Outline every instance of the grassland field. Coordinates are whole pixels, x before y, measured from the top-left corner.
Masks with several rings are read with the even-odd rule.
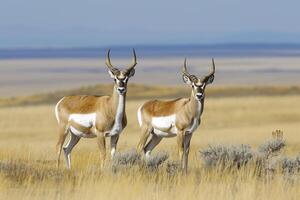
[[[66,92],[19,97],[0,100],[0,199],[131,199],[232,199],[300,199],[300,182],[287,183],[279,173],[271,180],[262,180],[256,177],[253,168],[245,168],[236,173],[231,174],[218,171],[211,171],[204,169],[198,151],[212,144],[248,144],[254,147],[271,137],[271,132],[276,129],[282,129],[288,146],[283,153],[289,156],[297,156],[300,152],[300,95],[298,87],[267,87],[255,88],[251,87],[235,88],[219,87],[208,91],[201,125],[194,134],[191,145],[189,172],[187,176],[183,176],[179,173],[173,176],[167,174],[164,165],[155,172],[151,172],[135,167],[116,173],[111,172],[109,158],[104,171],[100,170],[99,153],[95,139],[82,139],[72,152],[72,170],[66,170],[65,163],[57,170],[55,163],[56,157],[55,146],[58,134],[54,111],[54,102]],[[129,96],[126,106],[128,125],[121,135],[118,146],[118,151],[127,151],[135,147],[139,139],[139,129],[136,116],[137,107],[151,97],[164,98],[189,95],[189,90],[175,87],[172,91],[167,88],[161,87],[148,88],[146,95],[140,95],[142,90],[145,86],[136,86],[132,91],[128,90]],[[170,154],[169,160],[177,160],[176,138],[164,139],[153,152],[166,151]],[[95,87],[72,91],[68,93],[94,93],[98,91]],[[103,93],[110,93],[111,85],[99,87],[106,88]],[[131,91],[137,95],[130,95]]]

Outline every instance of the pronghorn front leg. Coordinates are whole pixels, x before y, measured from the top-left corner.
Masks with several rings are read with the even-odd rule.
[[[185,174],[187,174],[188,160],[189,153],[190,147],[190,142],[192,135],[192,133],[185,132],[183,143],[183,160],[182,162],[183,166],[183,170]]]
[[[119,134],[111,136],[110,140],[111,146],[110,144],[111,152],[111,159],[113,159],[116,151],[117,145],[119,138]]]
[[[190,146],[190,142],[192,135],[192,133],[188,133],[184,131],[180,130],[179,132],[178,130],[177,141],[179,156],[180,161],[181,159],[182,168],[184,173],[187,173],[188,159],[189,152]]]
[[[96,134],[97,136],[97,141],[98,147],[100,151],[100,158],[101,164],[101,168],[104,168],[105,161],[106,155],[106,144],[104,132],[100,132],[98,130]]]
[[[178,130],[177,137],[178,154],[178,157],[181,162],[183,158],[183,153],[184,149],[182,148],[184,147],[183,144],[184,135],[184,131],[180,130]]]

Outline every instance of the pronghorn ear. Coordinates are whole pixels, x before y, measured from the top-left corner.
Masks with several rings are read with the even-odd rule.
[[[134,76],[135,73],[135,69],[131,69],[129,73],[128,77],[130,77]]]
[[[191,81],[189,77],[185,75],[182,75],[183,81],[187,84],[191,84]]]
[[[108,72],[111,77],[111,78],[115,78],[114,74],[109,70],[108,71]]]
[[[214,80],[214,75],[212,75],[208,77],[207,76],[206,80],[203,81],[207,84],[211,84]]]

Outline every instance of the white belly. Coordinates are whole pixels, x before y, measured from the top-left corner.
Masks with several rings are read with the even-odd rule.
[[[177,135],[178,131],[175,125],[176,119],[176,115],[169,115],[171,116],[157,117],[153,117],[152,120],[152,125],[154,128],[154,134],[155,134],[162,137],[173,137]],[[189,133],[193,133],[198,127],[200,123],[200,118],[195,118],[186,130]]]
[[[95,127],[96,119],[96,113],[90,113],[88,114],[71,114],[69,117],[69,121],[71,121],[71,120],[84,127],[89,128]],[[89,134],[84,133],[79,130],[78,130],[74,127],[70,126],[70,128],[73,134],[74,134],[81,137],[95,137],[95,135],[93,133]]]
[[[154,134],[155,134],[162,137],[172,137],[177,135],[177,129],[175,125],[176,117],[176,115],[171,115],[169,116],[157,117],[153,117],[152,120],[152,125],[154,129]]]
[[[96,132],[95,128],[96,120],[96,113],[91,113],[89,114],[71,114],[69,117],[69,121],[71,121],[71,120],[77,123],[77,124],[87,128],[91,128],[92,131],[88,133],[85,133],[79,130],[72,126],[70,126],[70,129],[72,133],[78,136],[83,137],[91,138],[96,137],[95,132]],[[106,137],[109,137],[118,134],[122,131],[122,122],[121,120],[115,122],[114,125],[111,130],[107,131],[104,133]]]

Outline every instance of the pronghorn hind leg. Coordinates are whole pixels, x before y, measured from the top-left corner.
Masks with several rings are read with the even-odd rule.
[[[71,167],[71,152],[75,145],[79,142],[80,138],[80,137],[75,135],[70,131],[71,135],[70,133],[70,139],[65,147],[63,147],[65,157],[68,169],[72,168]]]
[[[97,132],[97,141],[98,147],[100,151],[100,156],[101,166],[102,170],[104,167],[106,156],[106,143],[104,133],[100,132]]]
[[[145,155],[146,153],[146,158],[149,158],[152,150],[159,144],[162,139],[162,137],[160,137],[154,134],[152,134],[152,136],[150,140],[147,144],[144,149]]]
[[[137,146],[137,150],[138,152],[142,152],[143,151],[148,138],[152,130],[151,131],[152,127],[149,127],[145,125],[142,125],[141,130],[141,134],[142,134],[139,142]]]
[[[110,142],[111,154],[111,158],[112,160],[114,156],[116,151],[117,145],[119,138],[119,134],[116,135],[112,136],[111,135]]]
[[[58,141],[56,145],[57,155],[57,168],[59,168],[60,164],[60,158],[63,145],[65,141],[66,137],[68,133],[68,127],[67,129],[64,125],[64,127],[60,127],[59,130],[59,136]]]

